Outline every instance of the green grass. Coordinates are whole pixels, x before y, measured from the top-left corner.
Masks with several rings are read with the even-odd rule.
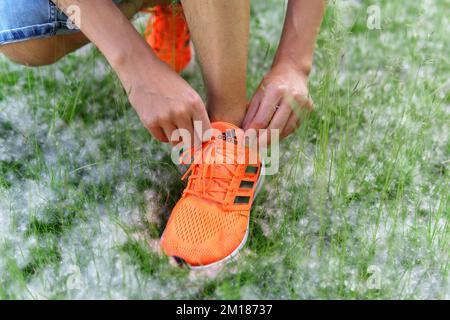
[[[282,171],[269,179],[252,212],[250,238],[239,259],[215,274],[197,273],[171,266],[165,257],[157,252],[157,243],[171,210],[181,193],[183,185],[176,167],[171,163],[168,148],[151,139],[128,104],[117,80],[97,51],[90,47],[68,57],[54,66],[36,69],[25,69],[0,58],[0,299],[41,298],[282,298],[348,299],[399,298],[450,298],[449,275],[449,140],[450,75],[448,0],[396,2],[380,0],[382,30],[368,30],[366,25],[368,1],[341,1],[329,7],[319,40],[311,86],[317,110],[295,135],[282,144]],[[248,83],[249,95],[257,86],[275,53],[284,7],[280,1],[253,1],[250,75]],[[195,88],[204,92],[199,73],[189,79]]]

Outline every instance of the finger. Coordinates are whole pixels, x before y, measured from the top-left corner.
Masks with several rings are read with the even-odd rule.
[[[159,141],[164,143],[168,143],[169,141],[166,136],[162,128],[160,127],[151,127],[153,128],[148,128],[149,131],[155,139]]]
[[[162,128],[163,131],[166,137],[168,142],[173,146],[174,146],[180,141],[173,141],[172,138],[173,133],[177,130],[177,127],[175,125],[171,124],[164,124]]]
[[[211,123],[207,112],[205,107],[202,103],[194,107],[194,112],[192,118],[192,119],[194,123],[194,131],[198,141],[205,142],[209,141],[212,137],[208,136],[211,131]]]
[[[281,134],[293,112],[291,107],[289,103],[285,100],[281,103],[280,107],[275,113],[268,127],[267,145],[271,143],[272,134],[272,130],[278,130],[278,133]]]
[[[290,117],[286,124],[281,133],[280,138],[283,139],[295,132],[300,126],[301,122],[297,115],[293,112]]]
[[[249,128],[258,129],[263,129],[267,128],[276,110],[276,108],[280,103],[283,93],[280,91],[273,90],[268,92],[263,98],[260,104],[257,112],[255,116],[249,124]]]
[[[176,124],[179,129],[183,129],[188,131],[189,135],[187,136],[183,133],[181,136],[183,143],[184,148],[189,149],[194,145],[194,141],[196,140],[196,135],[194,131],[193,122],[192,118],[188,117],[190,118],[184,118],[178,119]]]
[[[250,103],[245,117],[243,122],[243,126],[244,130],[248,130],[248,126],[255,116],[258,110],[259,104],[260,106],[262,94],[261,93],[258,88],[258,90],[253,97]]]
[[[291,106],[294,111],[299,119],[301,118],[301,114],[305,112],[312,112],[314,108],[314,104],[312,98],[308,95],[301,95],[297,94],[296,96],[295,94],[291,100]]]
[[[282,139],[286,137],[294,132],[299,128],[301,124],[310,114],[314,109],[314,103],[312,99],[309,95],[295,95],[294,100],[290,103],[293,110],[293,113],[285,128],[283,130],[280,137]]]
[[[276,111],[272,118],[268,127],[268,129],[277,129],[281,131],[284,128],[292,113],[292,109],[287,101],[283,101],[280,105],[280,106]]]

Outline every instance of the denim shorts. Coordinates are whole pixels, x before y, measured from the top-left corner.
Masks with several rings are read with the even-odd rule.
[[[68,23],[68,17],[56,7],[52,1],[48,0],[0,0],[0,45],[22,41],[53,36],[53,35],[80,32],[70,23]],[[112,0],[117,4],[122,0]]]

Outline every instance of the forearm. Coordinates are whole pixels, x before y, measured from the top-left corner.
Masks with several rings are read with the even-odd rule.
[[[326,5],[326,1],[322,0],[289,0],[288,7],[283,32],[278,50],[274,61],[274,65],[285,63],[293,64],[301,72],[307,75],[311,72],[316,39],[318,34],[323,17]]]
[[[88,39],[96,45],[106,58],[113,68],[117,71],[126,63],[132,61],[136,56],[145,55],[155,58],[150,49],[128,19],[117,7],[111,0],[59,0],[54,2],[60,9],[67,13],[72,6],[76,6],[79,8],[80,18],[75,22]]]

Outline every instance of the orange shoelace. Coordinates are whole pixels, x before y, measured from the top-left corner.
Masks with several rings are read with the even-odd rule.
[[[182,178],[184,181],[189,175],[190,179],[188,186],[184,191],[184,195],[193,195],[216,202],[224,206],[230,203],[226,200],[229,194],[234,192],[231,186],[232,180],[238,176],[237,171],[239,164],[235,163],[228,163],[225,161],[226,155],[221,157],[222,163],[216,163],[217,151],[224,148],[224,143],[213,138],[211,141],[204,143],[200,152],[196,152],[192,163],[187,171]],[[181,158],[186,158],[186,155],[192,154],[192,149],[182,154]]]

